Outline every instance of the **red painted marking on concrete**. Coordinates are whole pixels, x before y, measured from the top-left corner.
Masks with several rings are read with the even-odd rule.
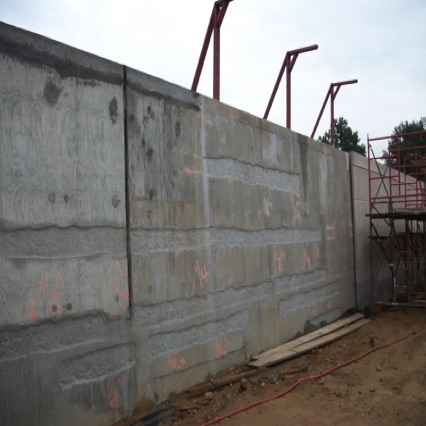
[[[48,302],[48,304],[52,311],[58,313],[62,311],[63,311],[63,309],[60,304],[61,302],[61,295],[59,292],[55,291],[56,292],[52,292],[51,296]],[[52,303],[53,300],[53,305]]]
[[[40,289],[42,293],[48,293],[49,291],[49,287],[48,276],[45,276],[40,282]]]
[[[41,279],[40,284],[40,289],[43,296],[47,299],[47,303],[48,307],[52,312],[57,313],[61,312],[64,310],[61,305],[62,296],[60,291],[51,291],[49,287],[49,276],[47,275]],[[56,288],[65,290],[65,285],[64,280],[61,273],[56,273],[55,276],[54,283]]]
[[[116,409],[118,406],[118,390],[114,388],[110,392],[110,398],[108,402],[109,408],[112,409]]]
[[[203,284],[207,284],[208,282],[208,277],[209,273],[207,270],[205,265],[204,264],[201,268],[198,259],[195,264],[194,269],[198,277],[198,281],[193,283],[193,291],[195,291],[195,287],[197,283],[201,288],[203,288]]]
[[[318,245],[315,246],[315,251],[314,258],[315,260],[319,260],[320,258],[320,250]]]
[[[226,337],[226,335],[224,338],[220,337],[219,341],[217,342],[215,346],[216,348],[216,358],[218,358],[226,356],[228,353],[228,352],[225,346],[228,346],[228,342],[229,343]]]
[[[30,308],[25,308],[30,320],[30,323],[34,322],[37,318],[37,313],[35,309],[35,304],[34,300],[32,300]]]
[[[308,270],[311,271],[312,269],[311,259],[309,255],[308,254],[307,250],[305,249],[303,253],[304,262],[303,264],[303,268]]]
[[[108,408],[111,410],[117,409],[119,404],[119,391],[122,384],[122,376],[119,376],[116,381],[114,378],[109,379],[101,384],[101,391],[107,402]]]
[[[181,371],[186,364],[186,363],[185,359],[181,356],[179,360],[179,353],[177,350],[170,355],[168,357],[168,363],[169,367],[173,369],[176,372]]]
[[[300,201],[296,201],[293,206],[294,218],[295,221],[301,221]]]
[[[270,210],[272,209],[273,203],[269,201],[269,200],[265,198],[264,201],[264,205],[263,212],[266,217],[269,218],[270,214],[271,214]]]
[[[273,277],[275,277],[280,273],[284,271],[285,267],[285,254],[283,250],[279,250],[281,251],[274,251],[273,256]]]
[[[114,287],[118,296],[118,298],[122,300],[122,303],[123,307],[127,307],[129,298],[129,291],[127,287],[127,286],[123,289],[121,290],[116,282],[115,284],[114,282]]]
[[[329,241],[333,241],[334,239],[334,225],[326,225],[326,240]]]
[[[191,175],[201,175],[202,173],[202,171],[200,170],[193,170],[188,168],[184,168],[184,174]]]
[[[123,270],[118,260],[113,258],[114,257],[110,256],[110,263],[114,265],[120,276],[127,280],[128,278],[128,272]]]

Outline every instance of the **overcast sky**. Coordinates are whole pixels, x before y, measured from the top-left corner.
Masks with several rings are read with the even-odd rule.
[[[330,83],[358,78],[358,84],[341,87],[335,102],[335,117],[344,116],[353,130],[358,132],[362,142],[366,143],[367,133],[370,137],[387,136],[403,120],[411,120],[426,116],[426,0],[256,0],[234,0],[230,4],[221,29],[222,50],[221,59],[221,101],[262,118],[286,51],[314,44],[319,44],[319,50],[300,54],[292,74],[292,129],[310,136]],[[0,0],[0,20],[88,51],[185,87],[190,88],[214,2],[208,0]],[[283,81],[268,119],[285,126],[285,81]],[[198,90],[212,98],[212,49],[211,45]],[[327,107],[315,138],[328,129],[330,113]]]

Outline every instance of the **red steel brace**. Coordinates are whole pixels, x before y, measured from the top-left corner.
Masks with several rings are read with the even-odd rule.
[[[213,72],[213,99],[220,100],[220,28],[226,13],[229,3],[234,0],[221,0],[215,2],[202,48],[191,88],[192,91],[197,91],[199,81],[212,35],[214,32]]]
[[[331,83],[325,99],[318,117],[311,135],[311,138],[314,138],[315,133],[319,124],[321,118],[327,103],[329,96],[331,99],[331,117],[330,121],[331,137],[331,146],[334,146],[334,139],[335,134],[334,129],[334,101],[342,85],[354,84],[359,81],[356,79],[335,83]]]
[[[302,48],[289,51],[286,54],[276,82],[267,107],[263,118],[267,119],[271,108],[274,101],[275,96],[277,92],[283,75],[286,69],[286,111],[287,111],[286,118],[286,127],[291,129],[291,72],[296,62],[297,58],[300,53],[316,50],[318,49],[318,45],[313,45]]]

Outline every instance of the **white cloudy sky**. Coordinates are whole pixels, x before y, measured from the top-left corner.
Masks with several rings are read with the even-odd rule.
[[[292,73],[292,128],[297,132],[310,135],[331,82],[358,79],[358,84],[342,87],[335,101],[335,117],[344,116],[353,130],[357,130],[364,144],[368,134],[372,137],[388,135],[403,120],[418,119],[426,114],[426,0],[421,0],[235,0],[230,3],[221,31],[222,41],[221,101],[262,117],[286,51],[314,44],[320,45],[318,50],[300,55]],[[0,0],[0,20],[49,37],[129,66],[185,87],[190,88],[214,1],[212,0]],[[269,117],[271,121],[285,125],[285,86],[283,81]],[[211,47],[199,87],[201,93],[212,97]],[[326,109],[316,136],[329,128],[329,108]]]

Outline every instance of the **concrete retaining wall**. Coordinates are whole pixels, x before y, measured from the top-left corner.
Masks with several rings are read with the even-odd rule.
[[[138,410],[142,410],[233,365],[244,363],[249,357],[336,318],[355,305],[352,204],[349,155],[261,119],[169,83],[19,29],[0,24],[0,200],[0,296],[0,424],[19,425],[107,425]]]
[[[370,246],[370,219],[366,215],[369,211],[369,192],[368,159],[353,152],[351,156],[352,191],[353,197],[353,210],[355,227],[354,231],[356,287],[357,307],[363,308],[371,304],[371,282],[372,270],[371,263],[373,258],[373,267],[375,292],[374,297],[375,301],[387,301],[391,296],[391,274],[383,256],[383,252],[375,242]],[[379,177],[388,176],[389,171],[386,167],[378,164],[371,160],[372,186],[372,196],[380,196],[387,197],[390,192],[389,179]],[[379,234],[384,236],[389,234],[389,228],[383,219],[375,219],[374,224]],[[375,208],[384,212],[388,211],[387,203],[381,204],[375,202]]]
[[[371,293],[370,242],[368,238],[370,230],[369,218],[365,216],[369,211],[369,192],[368,169],[368,159],[353,152],[351,154],[351,162],[353,205],[354,222],[355,262],[357,305],[363,308],[371,302]]]

